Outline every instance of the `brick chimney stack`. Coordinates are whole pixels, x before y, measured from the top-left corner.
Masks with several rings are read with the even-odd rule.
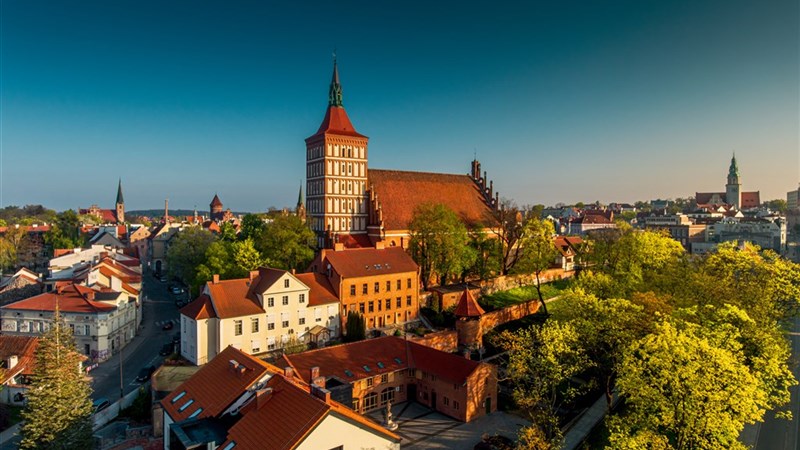
[[[212,278],[212,283],[215,284],[219,284],[220,281],[219,274],[214,274]]]

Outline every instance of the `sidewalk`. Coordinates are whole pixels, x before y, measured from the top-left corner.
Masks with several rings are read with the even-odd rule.
[[[14,425],[0,433],[0,450],[8,450],[17,449],[19,445],[20,438],[19,433],[21,426],[22,422],[21,422]]]
[[[603,419],[607,412],[607,404],[605,395],[601,395],[578,419],[566,433],[562,450],[575,450],[586,438],[591,432]],[[615,391],[612,400],[612,407],[617,404],[619,397]]]

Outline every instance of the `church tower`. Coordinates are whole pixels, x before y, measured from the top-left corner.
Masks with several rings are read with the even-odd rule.
[[[726,203],[734,205],[737,210],[741,209],[741,184],[739,176],[739,171],[736,159],[734,153],[730,164],[726,187]]]
[[[124,201],[121,184],[121,177],[119,180],[115,206],[116,210],[116,215],[117,223],[121,224],[125,222]]]
[[[362,234],[366,236],[368,212],[367,179],[367,155],[368,137],[356,132],[343,106],[343,98],[336,59],[334,55],[332,80],[329,89],[329,104],[323,121],[316,133],[305,140],[307,153],[306,194],[306,212],[310,226],[317,236],[317,244],[319,248],[331,247],[338,240],[340,235],[349,234],[353,235]]]
[[[216,193],[209,206],[210,208],[210,220],[215,221],[222,220],[224,214],[223,211],[223,204]]]

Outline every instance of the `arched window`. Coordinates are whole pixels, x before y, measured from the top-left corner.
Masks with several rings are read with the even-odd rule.
[[[377,407],[378,405],[378,394],[374,392],[365,395],[363,403],[364,411],[368,411]]]

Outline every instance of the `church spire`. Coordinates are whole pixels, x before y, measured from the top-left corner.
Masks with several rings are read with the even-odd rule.
[[[737,163],[735,155],[735,151],[732,156],[731,163],[729,169],[729,177],[737,177],[738,179],[739,173],[738,165]]]
[[[333,57],[333,72],[332,79],[329,90],[329,106],[343,107],[342,98],[342,87],[339,80],[337,61],[335,51]]]
[[[116,199],[116,204],[124,204],[124,200],[122,190],[121,183],[121,179],[120,177],[118,185],[118,189]]]
[[[299,208],[299,207],[304,206],[302,185],[301,183],[299,190],[299,192],[297,204],[296,206]]]

